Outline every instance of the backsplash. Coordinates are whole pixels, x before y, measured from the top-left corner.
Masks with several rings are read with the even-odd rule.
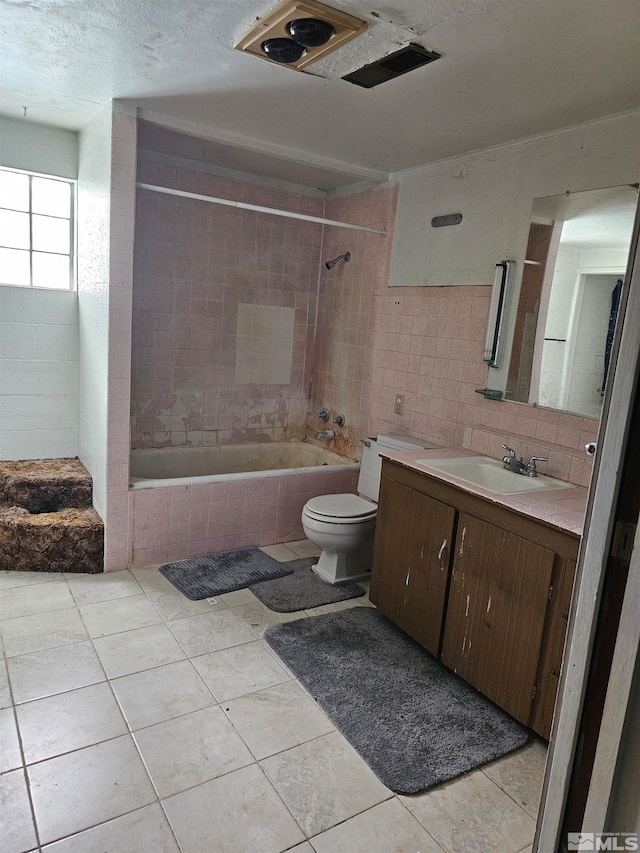
[[[132,447],[192,446],[279,440],[303,436],[308,404],[322,225],[138,190],[133,302]],[[141,159],[138,181],[319,216],[323,213],[323,200],[277,191]],[[277,327],[277,347],[266,346]]]
[[[469,286],[387,288],[392,238],[392,232],[385,239],[370,235],[330,235],[333,242],[324,244],[327,257],[351,247],[352,261],[322,276],[316,365],[313,378],[313,407],[327,405],[346,414],[348,427],[340,432],[339,442],[348,455],[360,455],[357,446],[361,437],[383,433],[406,433],[443,445],[463,447],[496,458],[504,456],[503,442],[514,448],[518,456],[548,456],[549,462],[540,464],[540,471],[580,485],[588,485],[593,461],[585,455],[584,444],[597,438],[598,420],[509,402],[488,401],[474,392],[486,384],[486,369],[482,360],[491,291],[489,283]],[[396,199],[396,189],[369,191],[327,203],[326,216],[393,229]],[[403,415],[393,414],[396,394],[404,395]]]

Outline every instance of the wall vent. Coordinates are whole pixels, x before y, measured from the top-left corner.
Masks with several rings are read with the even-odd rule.
[[[417,44],[411,44],[381,59],[367,65],[341,78],[364,88],[372,88],[440,58],[440,54],[428,50]]]

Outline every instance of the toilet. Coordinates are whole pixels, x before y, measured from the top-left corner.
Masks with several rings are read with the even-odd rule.
[[[311,568],[323,580],[332,584],[365,579],[371,571],[373,555],[374,533],[382,463],[380,451],[416,451],[436,446],[407,436],[395,435],[388,436],[380,435],[375,439],[369,439],[365,441],[358,483],[358,494],[334,494],[315,497],[307,501],[302,511],[302,525],[307,538],[323,551],[316,565]]]

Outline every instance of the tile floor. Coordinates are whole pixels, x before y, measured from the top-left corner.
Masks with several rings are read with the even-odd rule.
[[[249,853],[314,853],[525,853],[530,850],[545,756],[544,743],[535,740],[519,752],[424,794],[411,797],[397,796],[384,787],[261,638],[267,625],[312,614],[276,614],[265,608],[247,589],[221,596],[215,601],[189,602],[152,567],[96,576],[0,573],[0,627],[4,654],[0,660],[0,849],[5,853],[41,850],[50,853]],[[275,559],[288,560],[314,553],[307,541],[265,548]],[[371,606],[363,599],[315,609],[313,614],[348,606]]]

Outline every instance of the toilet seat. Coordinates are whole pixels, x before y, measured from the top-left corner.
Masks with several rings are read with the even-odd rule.
[[[312,519],[322,522],[329,522],[335,524],[352,524],[361,523],[375,518],[377,511],[377,505],[370,501],[353,494],[335,494],[319,496],[312,498],[306,503],[303,509],[303,514]]]

